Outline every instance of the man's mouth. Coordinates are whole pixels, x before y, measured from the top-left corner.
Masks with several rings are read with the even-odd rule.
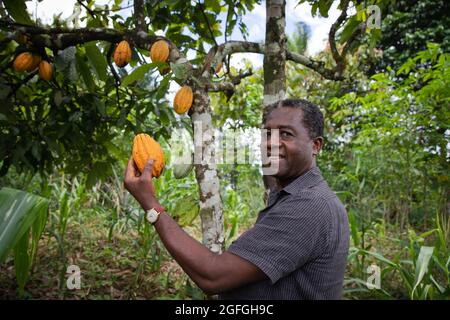
[[[278,155],[274,155],[268,154],[267,158],[271,160],[275,160],[284,159],[285,157],[285,156],[280,154]]]

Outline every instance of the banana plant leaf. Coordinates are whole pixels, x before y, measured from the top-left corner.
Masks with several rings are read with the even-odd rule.
[[[48,207],[49,203],[48,199],[28,193],[23,191],[5,187],[0,190],[0,264],[3,263],[11,249],[13,249],[19,242],[19,240],[29,232],[31,227],[37,230],[42,232],[44,219],[47,215]],[[36,221],[41,225],[36,229]],[[33,239],[37,234],[33,231]]]

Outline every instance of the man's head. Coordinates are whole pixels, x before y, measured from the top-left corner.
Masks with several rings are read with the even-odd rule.
[[[268,156],[270,157],[271,151],[278,146],[280,156],[277,158],[270,158],[271,164],[277,163],[280,166],[278,172],[274,175],[282,184],[284,180],[287,184],[308,170],[315,165],[315,158],[322,146],[323,142],[323,132],[324,122],[322,113],[317,106],[305,100],[297,99],[286,99],[268,106],[264,112],[263,121],[264,128],[268,130],[268,135],[270,134],[270,130],[279,129],[279,145],[272,145],[270,139],[267,139],[267,144]]]

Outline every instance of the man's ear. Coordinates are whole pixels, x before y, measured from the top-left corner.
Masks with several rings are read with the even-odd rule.
[[[317,156],[321,149],[323,145],[324,140],[323,137],[320,136],[313,139],[313,155]]]

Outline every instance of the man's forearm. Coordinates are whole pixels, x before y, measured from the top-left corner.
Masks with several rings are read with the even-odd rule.
[[[166,213],[161,213],[158,220],[155,224],[155,227],[163,243],[168,251],[183,269],[200,288],[207,292],[210,285],[214,280],[214,275],[211,273],[214,268],[215,254],[189,235]]]

